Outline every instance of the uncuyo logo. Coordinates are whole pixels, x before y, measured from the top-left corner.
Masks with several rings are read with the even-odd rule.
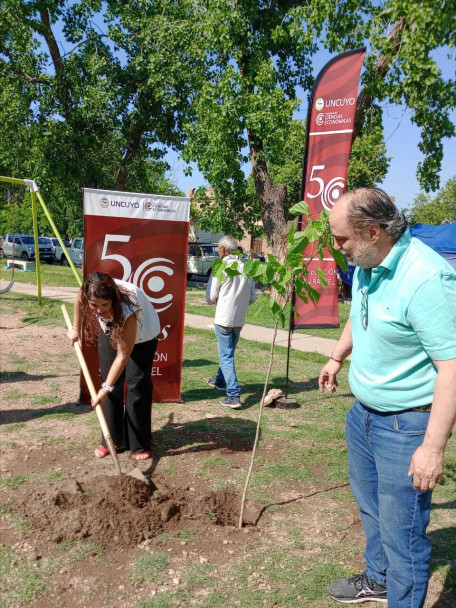
[[[105,209],[109,207],[109,201],[108,199],[104,197],[105,198],[100,199],[100,203],[101,207]]]
[[[317,111],[321,111],[322,110],[324,106],[324,102],[323,98],[317,98],[315,106]]]

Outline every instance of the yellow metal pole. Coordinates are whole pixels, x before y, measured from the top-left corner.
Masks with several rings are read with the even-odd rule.
[[[82,286],[82,280],[78,273],[74,264],[65,246],[58,230],[51,216],[35,182],[31,180],[29,180],[0,176],[0,182],[6,182],[23,185],[29,187],[32,195],[32,209],[34,225],[35,253],[38,248],[38,256],[36,255],[35,257],[37,261],[37,273],[39,297],[39,301],[41,304],[41,287],[40,274],[39,257],[38,240],[36,206],[36,195],[51,226],[58,240],[63,252],[66,257],[79,286]]]
[[[27,185],[25,180],[23,179],[19,179],[2,176],[0,176],[0,182],[7,182],[16,184]]]
[[[70,256],[65,246],[58,230],[48,210],[42,197],[39,191],[36,194],[46,216],[59,242],[63,252],[66,257],[73,272],[79,285],[82,286],[82,280],[78,273]]]
[[[41,306],[42,303],[41,284],[40,256],[39,255],[39,243],[37,218],[36,199],[36,193],[33,191],[31,191],[32,205],[33,227],[35,247],[35,260],[37,277],[38,295],[38,302]]]

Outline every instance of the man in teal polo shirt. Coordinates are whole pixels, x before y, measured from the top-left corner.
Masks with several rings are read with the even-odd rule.
[[[456,272],[443,258],[420,241],[411,237],[404,218],[384,192],[378,189],[359,188],[342,196],[331,211],[330,222],[335,245],[357,268],[354,276],[350,317],[330,359],[320,373],[319,388],[333,393],[337,386],[337,375],[345,358],[351,354],[349,382],[356,401],[347,416],[346,429],[350,483],[359,508],[366,538],[365,571],[355,577],[336,580],[328,586],[328,593],[342,603],[361,603],[369,600],[386,603],[392,608],[419,608],[424,606],[428,583],[431,548],[426,533],[429,517],[432,490],[442,477],[445,447],[456,419]]]

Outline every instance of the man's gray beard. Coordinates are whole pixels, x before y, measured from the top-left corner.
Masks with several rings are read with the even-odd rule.
[[[377,258],[377,253],[371,244],[363,241],[359,240],[356,245],[351,257],[351,263],[359,267],[366,269],[373,268],[378,265]]]

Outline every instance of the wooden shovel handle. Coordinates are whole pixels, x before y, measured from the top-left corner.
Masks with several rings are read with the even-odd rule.
[[[115,448],[101,405],[99,403],[95,409],[101,428],[109,450],[114,461],[116,471],[119,475],[121,472],[120,465]],[[91,397],[95,400],[98,394],[96,390],[81,348],[81,347],[77,341],[73,345],[77,355],[81,369],[90,393]],[[61,304],[61,309],[69,331],[73,331],[73,327],[65,304]]]

